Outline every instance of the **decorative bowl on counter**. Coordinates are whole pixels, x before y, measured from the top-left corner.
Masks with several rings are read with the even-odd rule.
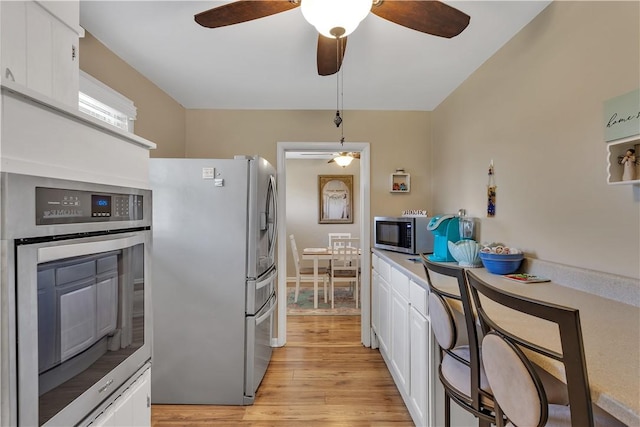
[[[524,253],[506,254],[501,254],[480,252],[479,256],[484,266],[490,273],[503,275],[506,274],[510,274],[516,272],[520,266],[524,257]]]
[[[461,240],[457,242],[448,241],[448,245],[449,251],[458,264],[463,267],[482,267],[482,262],[479,256],[481,248],[480,244],[473,240]]]

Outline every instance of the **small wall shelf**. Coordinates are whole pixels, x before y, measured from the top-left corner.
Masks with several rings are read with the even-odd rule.
[[[410,192],[410,174],[400,171],[391,174],[390,185],[390,192],[395,193],[406,193]]]
[[[619,164],[619,159],[624,156],[627,150],[631,148],[635,149],[636,158],[640,160],[640,135],[637,135],[611,142],[607,144],[607,159],[608,163],[607,174],[607,181],[609,185],[634,184],[640,184],[640,165],[636,165],[636,180],[622,180],[623,166]]]

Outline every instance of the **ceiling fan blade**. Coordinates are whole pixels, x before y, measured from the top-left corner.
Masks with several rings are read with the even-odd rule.
[[[285,0],[239,0],[196,14],[194,18],[197,23],[204,27],[211,28],[216,28],[240,23],[253,20],[282,12],[298,7],[301,3]]]
[[[400,25],[421,32],[442,37],[449,38],[455,37],[459,34],[468,26],[470,19],[469,15],[464,13],[459,10],[439,1],[431,0],[424,1],[420,0],[416,1],[406,0],[400,1],[384,0],[377,4],[374,2],[371,12],[383,18]]]
[[[322,76],[330,75],[338,72],[342,64],[347,42],[347,37],[343,37],[339,39],[328,38],[319,34],[318,36],[317,57],[317,64],[318,74]],[[337,45],[341,42],[341,46]]]

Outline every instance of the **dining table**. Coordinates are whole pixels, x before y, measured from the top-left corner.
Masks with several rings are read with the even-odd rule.
[[[313,279],[314,289],[314,308],[317,309],[318,307],[318,288],[319,276],[318,272],[319,262],[325,260],[330,261],[332,257],[332,249],[327,247],[318,247],[314,248],[304,248],[302,254],[302,260],[309,260],[313,261],[313,273],[314,281]],[[359,248],[359,254],[361,251]]]

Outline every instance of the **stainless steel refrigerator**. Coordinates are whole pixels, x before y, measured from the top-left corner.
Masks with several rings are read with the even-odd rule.
[[[153,314],[153,333],[151,391],[152,402],[167,404],[209,404],[242,405],[251,404],[271,358],[277,276],[275,260],[276,228],[276,211],[275,170],[264,158],[237,155],[234,159],[150,159],[150,181],[153,194],[152,294]]]

